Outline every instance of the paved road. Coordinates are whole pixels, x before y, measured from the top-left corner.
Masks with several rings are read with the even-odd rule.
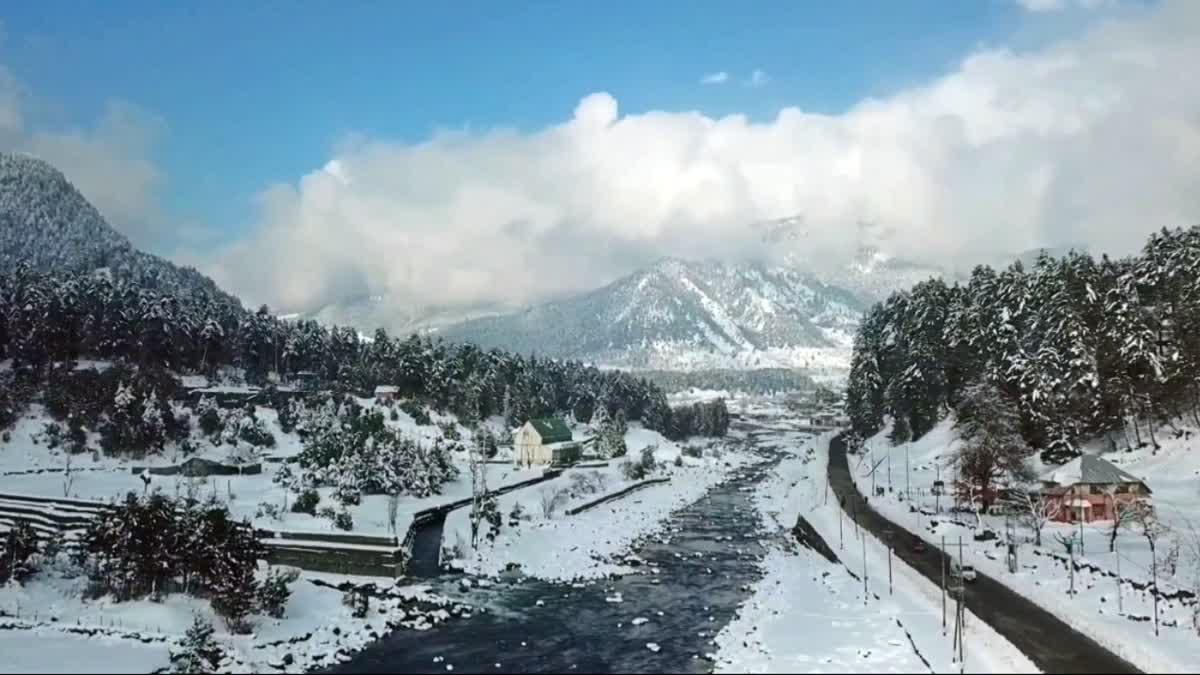
[[[965,595],[968,608],[1021,651],[1045,673],[1140,673],[1138,669],[1027,599],[997,581],[981,574],[975,582],[967,584]],[[895,554],[935,583],[940,584],[944,553],[931,545],[925,553],[914,553],[909,545],[912,534],[874,511],[864,500],[852,481],[841,436],[833,439],[830,448],[829,479],[840,500],[844,496],[845,510],[849,513],[856,511],[859,523],[881,540],[887,540],[886,531],[893,531]]]

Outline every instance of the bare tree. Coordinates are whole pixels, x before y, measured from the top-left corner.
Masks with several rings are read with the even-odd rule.
[[[1041,492],[1023,490],[1016,494],[1014,506],[1019,509],[1021,522],[1027,526],[1034,533],[1036,546],[1042,546],[1042,533],[1046,524],[1061,515],[1062,500],[1049,498]]]
[[[73,453],[67,448],[64,453],[64,481],[63,485],[64,493],[64,498],[69,498],[75,475],[73,468]]]
[[[566,490],[559,488],[544,488],[540,494],[540,504],[543,516],[548,519],[552,517],[555,511],[568,501],[569,496]]]
[[[394,537],[397,533],[397,522],[399,499],[399,493],[394,492],[388,495],[387,510],[387,517],[389,529]]]
[[[473,548],[477,545],[478,534],[484,515],[483,504],[488,494],[486,478],[486,463],[485,450],[477,435],[475,442],[471,444],[469,454],[469,462],[472,484],[472,503],[470,515],[471,539],[471,544]]]
[[[956,425],[963,442],[958,458],[959,477],[973,502],[975,494],[979,495],[983,513],[987,513],[995,486],[1004,477],[1019,473],[1029,450],[1020,432],[1020,416],[1012,402],[990,383],[983,382],[968,385],[958,408],[958,421]]]
[[[1112,485],[1104,488],[1104,496],[1109,503],[1112,516],[1112,524],[1109,535],[1109,552],[1115,552],[1117,538],[1121,530],[1136,520],[1136,511],[1144,507],[1139,502],[1120,500],[1116,499],[1118,485]]]
[[[1140,508],[1131,509],[1132,516],[1142,530],[1143,535],[1149,546],[1152,558],[1151,565],[1153,590],[1155,635],[1159,635],[1159,612],[1158,605],[1159,591],[1157,583],[1159,565],[1158,556],[1158,543],[1168,534],[1169,530],[1158,518],[1153,509],[1143,504]]]
[[[1069,594],[1074,596],[1075,590],[1075,571],[1074,550],[1077,539],[1076,534],[1072,533],[1068,535],[1057,534],[1056,539],[1063,547],[1068,556],[1068,566],[1070,582]]]
[[[1181,543],[1186,557],[1184,562],[1189,575],[1193,593],[1200,597],[1200,529],[1186,517],[1180,516],[1179,530]],[[1193,602],[1192,607],[1192,618],[1193,628],[1200,637],[1200,602]]]

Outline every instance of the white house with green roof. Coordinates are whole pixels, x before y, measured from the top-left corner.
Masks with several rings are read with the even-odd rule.
[[[530,419],[513,433],[514,462],[519,466],[552,465],[569,465],[578,461],[582,453],[582,443],[574,440],[571,430],[561,418],[553,417]]]

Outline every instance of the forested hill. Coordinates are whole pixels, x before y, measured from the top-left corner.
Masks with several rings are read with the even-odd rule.
[[[220,290],[212,280],[190,267],[181,267],[161,258],[136,249],[126,237],[114,229],[61,172],[46,162],[25,154],[0,153],[0,269],[11,270],[23,262],[36,271],[70,275],[100,270],[116,279],[132,282],[138,286],[182,297],[194,297],[230,305],[240,305],[236,298]]]
[[[663,432],[672,428],[671,412],[662,389],[621,372],[604,372],[572,362],[560,362],[416,337],[398,340],[379,330],[371,341],[361,339],[356,329],[277,319],[266,306],[252,313],[201,274],[136,250],[125,237],[116,232],[58,170],[26,155],[0,154],[0,361],[11,359],[11,368],[0,368],[0,380],[25,377],[34,386],[12,387],[13,381],[0,381],[0,408],[14,409],[13,392],[36,390],[56,365],[84,357],[123,361],[144,369],[211,374],[226,366],[237,368],[249,382],[263,382],[272,370],[285,377],[301,371],[315,371],[327,385],[362,391],[380,384],[398,384],[402,395],[423,398],[438,407],[457,413],[463,421],[505,412],[513,422],[553,412],[571,413],[587,421],[598,402]]]
[[[962,403],[964,391],[977,382],[993,387],[1017,408],[1023,439],[1049,462],[1060,462],[1079,454],[1080,443],[1102,436],[1118,447],[1154,442],[1162,427],[1184,417],[1200,424],[1200,230],[1199,226],[1153,234],[1139,255],[1117,261],[1073,252],[1058,259],[1043,255],[1029,268],[1018,262],[1002,270],[978,266],[965,284],[948,285],[935,279],[893,295],[868,311],[856,336],[847,393],[854,432],[862,438],[879,432],[887,415],[894,419],[893,439],[898,442],[923,435],[943,416]]]

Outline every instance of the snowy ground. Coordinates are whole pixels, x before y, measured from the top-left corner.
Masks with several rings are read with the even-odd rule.
[[[60,449],[51,450],[38,438],[45,424],[51,420],[37,404],[12,428],[10,441],[0,445],[0,493],[110,501],[132,491],[140,494],[145,488],[141,477],[130,470],[134,467],[171,465],[187,459],[172,450],[135,461],[87,453],[72,457],[69,490],[64,469],[66,454]],[[266,461],[259,475],[191,479],[181,476],[152,476],[150,487],[171,495],[216,495],[238,519],[249,518],[258,528],[299,532],[328,532],[334,529],[330,520],[288,510],[292,496],[272,480],[283,463]],[[195,456],[228,462],[232,456],[257,462],[265,457],[282,458],[294,456],[303,449],[298,435],[280,430],[274,410],[260,407],[256,412],[277,440],[274,448],[258,450],[247,446],[213,445],[204,441]],[[396,531],[403,538],[415,512],[471,496],[471,484],[465,451],[453,457],[460,470],[459,479],[443,484],[440,494],[427,498],[401,497],[399,506]],[[364,496],[361,504],[347,507],[353,517],[355,533],[389,536],[386,495]],[[543,468],[518,468],[509,464],[489,464],[489,486],[498,488],[540,476]],[[399,412],[399,420],[386,422],[410,436],[429,442],[443,434],[437,425],[417,425],[406,413]],[[322,506],[342,507],[331,496],[334,488],[321,488]],[[430,413],[435,422],[455,422],[453,417]],[[271,505],[278,509],[278,517],[273,517],[263,505]],[[362,398],[359,402],[369,408],[374,403]],[[470,438],[466,429],[458,428],[464,438]],[[499,426],[499,418],[489,421]]]
[[[1004,546],[996,541],[975,542],[976,518],[973,513],[949,513],[952,498],[932,496],[931,488],[938,475],[949,485],[954,477],[950,464],[960,444],[949,419],[917,442],[891,447],[885,431],[866,442],[862,456],[849,458],[852,472],[862,494],[871,494],[873,486],[885,488],[885,496],[870,499],[877,510],[938,546],[944,536],[954,553],[961,535],[966,562],[1029,598],[1146,672],[1193,672],[1200,659],[1200,638],[1192,624],[1195,602],[1159,601],[1160,629],[1156,637],[1153,624],[1153,595],[1134,586],[1151,583],[1152,560],[1148,542],[1135,524],[1118,532],[1115,553],[1108,550],[1112,521],[1077,526],[1048,523],[1042,534],[1042,546],[1033,546],[1033,532],[1016,517],[982,516],[981,526],[996,531],[1002,541],[1011,524],[1014,539],[1020,543],[1017,573],[1008,572]],[[1160,433],[1161,450],[1143,449],[1104,455],[1106,459],[1144,480],[1151,489],[1157,515],[1173,530],[1157,543],[1160,564],[1178,540],[1181,547],[1175,575],[1160,567],[1159,586],[1164,593],[1195,590],[1200,563],[1188,550],[1188,521],[1200,524],[1200,491],[1196,477],[1200,474],[1200,456],[1188,446],[1195,444],[1195,429],[1191,437],[1173,438]],[[1083,534],[1083,555],[1076,549],[1076,560],[1084,567],[1075,574],[1077,594],[1072,597],[1065,550],[1055,537]],[[1122,583],[1118,608],[1118,566]],[[878,463],[873,482],[869,466]],[[911,498],[905,499],[906,487],[911,484]],[[888,456],[892,475],[888,480]],[[906,460],[912,476],[906,475]],[[920,511],[909,508],[919,503]]]
[[[774,479],[761,485],[755,496],[764,531],[776,535],[776,543],[763,562],[764,578],[753,587],[754,595],[718,637],[718,672],[953,672],[959,668],[952,662],[951,639],[943,635],[940,592],[922,576],[896,559],[893,564],[893,589],[889,595],[886,549],[871,536],[863,543],[850,531],[845,546],[839,549],[838,519],[844,517],[835,501],[825,502],[825,469],[829,436],[801,441],[784,430],[758,437],[789,453],[776,470]],[[985,624],[968,613],[966,669],[972,672],[1038,672],[1031,662]],[[843,564],[835,566],[810,549],[790,543],[788,533],[801,515],[808,520],[836,552]],[[861,576],[864,570],[863,548],[870,591],[864,594]]]
[[[447,547],[458,546],[464,557],[456,565],[472,574],[492,576],[503,572],[509,565],[519,565],[523,574],[543,579],[564,581],[600,577],[629,570],[618,560],[637,540],[661,528],[670,513],[699,499],[708,489],[724,480],[730,472],[753,459],[737,449],[736,442],[715,442],[710,439],[696,439],[682,444],[702,449],[703,457],[682,456],[682,466],[675,466],[676,458],[681,456],[684,447],[654,432],[632,424],[626,438],[628,457],[610,461],[607,467],[594,469],[578,468],[568,470],[563,476],[540,485],[501,496],[498,501],[505,523],[494,543],[480,542],[478,551],[470,548],[469,509],[453,512],[447,519],[444,541]],[[669,483],[651,486],[573,516],[565,515],[565,510],[620,491],[634,483],[623,475],[621,463],[640,457],[642,447],[656,446],[655,457],[659,467],[649,478],[669,477]],[[573,477],[586,475],[595,492],[577,492],[548,514],[543,503],[557,491],[569,491],[577,485]],[[518,502],[527,517],[515,528],[511,527],[509,515]]]
[[[41,573],[21,585],[11,584],[0,590],[0,673],[13,672],[148,672],[170,666],[170,651],[197,615],[212,622],[226,657],[219,668],[223,672],[304,672],[346,659],[350,654],[393,629],[426,630],[462,611],[445,599],[431,595],[424,586],[396,587],[388,597],[372,598],[369,616],[356,619],[342,602],[342,591],[313,581],[330,583],[383,581],[309,572],[296,581],[283,619],[253,616],[254,632],[249,635],[230,635],[207,601],[182,595],[169,595],[161,602],[144,600],[116,603],[107,598],[85,601],[80,595],[87,578],[75,576],[61,566]]]

